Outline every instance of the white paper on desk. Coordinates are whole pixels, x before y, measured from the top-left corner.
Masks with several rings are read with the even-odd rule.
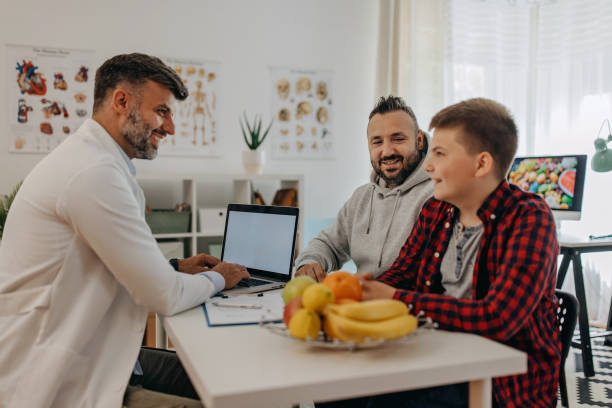
[[[283,316],[284,306],[280,291],[279,292],[263,293],[263,297],[255,294],[242,295],[226,298],[215,297],[205,302],[203,306],[208,325],[215,326],[249,324],[256,324],[262,321],[266,322],[282,320]],[[213,302],[218,304],[239,305],[246,305],[261,306],[261,309],[252,309],[232,307],[225,307],[215,306]]]

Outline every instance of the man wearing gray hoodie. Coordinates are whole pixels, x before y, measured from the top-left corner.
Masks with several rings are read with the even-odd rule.
[[[331,271],[339,269],[349,258],[355,262],[358,272],[370,272],[377,276],[391,267],[410,233],[424,203],[433,194],[433,184],[422,166],[429,146],[427,135],[419,129],[416,116],[400,97],[389,96],[380,98],[370,114],[367,130],[368,145],[371,163],[373,167],[369,183],[358,187],[339,212],[333,224],[320,232],[299,255],[295,262],[295,276],[306,275],[320,281]]]

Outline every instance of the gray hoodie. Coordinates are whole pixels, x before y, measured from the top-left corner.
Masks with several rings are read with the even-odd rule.
[[[306,248],[300,253],[295,262],[296,269],[305,264],[316,262],[327,272],[339,269],[350,258],[356,263],[358,273],[369,272],[377,276],[389,269],[399,254],[400,250],[406,241],[425,201],[433,195],[433,184],[423,167],[424,159],[403,184],[391,189],[384,187],[385,183],[372,171],[370,183],[358,187],[339,212],[336,219],[332,225],[322,230],[317,237],[311,240]]]

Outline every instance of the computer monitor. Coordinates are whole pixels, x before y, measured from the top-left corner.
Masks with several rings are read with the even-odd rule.
[[[561,220],[579,220],[581,216],[587,155],[573,155],[516,157],[510,169],[508,176],[509,182],[517,185],[524,190],[533,192],[543,197],[552,210],[558,226]]]

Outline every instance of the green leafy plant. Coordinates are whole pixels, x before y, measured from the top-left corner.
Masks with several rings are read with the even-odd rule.
[[[253,121],[253,125],[250,124],[245,112],[243,112],[244,120],[244,124],[241,116],[239,119],[243,136],[246,143],[250,150],[255,150],[262,144],[269,132],[274,121],[272,120],[262,136],[261,131],[262,123],[262,119],[256,115]],[[244,129],[246,124],[246,130]]]
[[[0,198],[0,239],[2,239],[5,224],[8,214],[9,210],[14,199],[18,191],[21,186],[22,182],[20,182],[9,195],[5,195]]]

